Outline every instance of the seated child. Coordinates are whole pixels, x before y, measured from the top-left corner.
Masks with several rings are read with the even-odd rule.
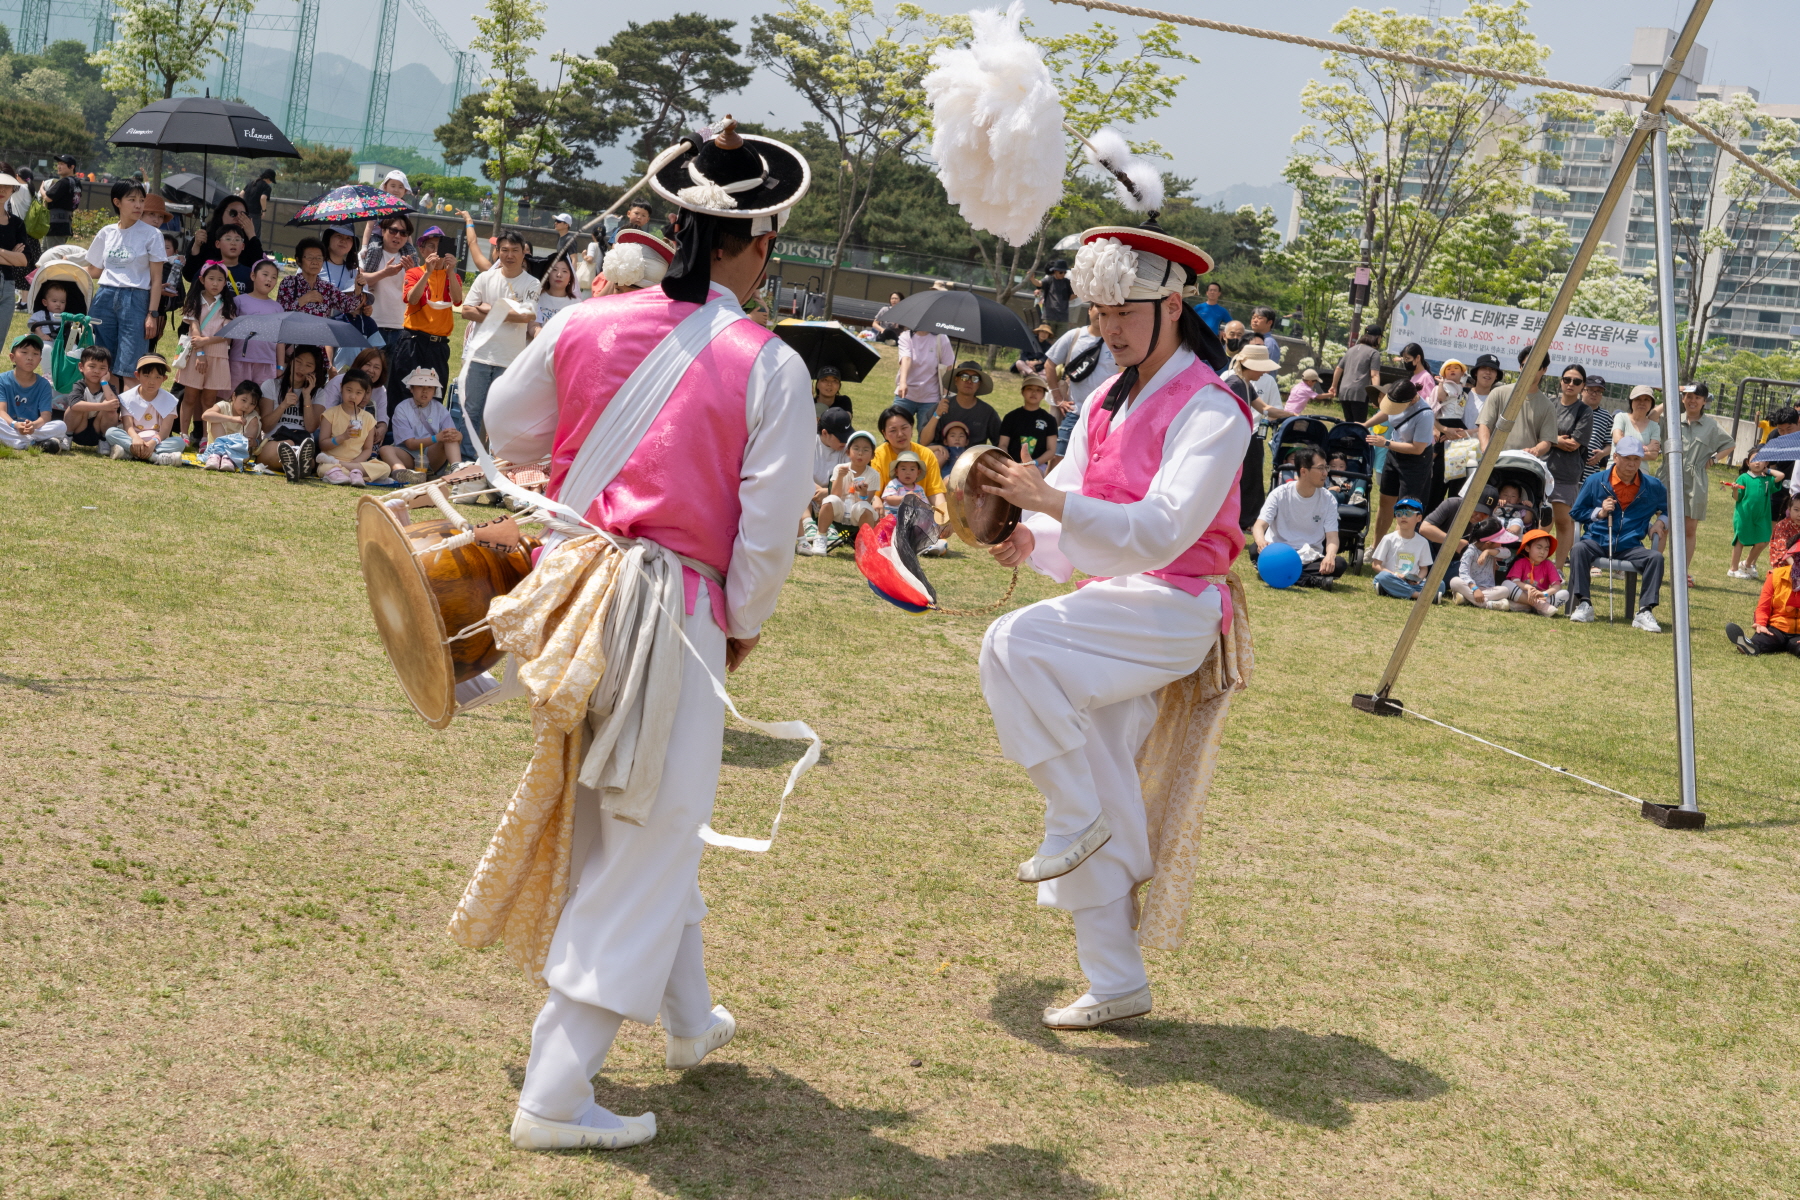
[[[1395,527],[1377,544],[1370,561],[1377,569],[1373,584],[1378,594],[1394,598],[1411,599],[1417,596],[1433,560],[1431,544],[1417,532],[1422,516],[1422,504],[1416,497],[1401,497],[1394,505]]]
[[[1350,470],[1347,461],[1343,454],[1332,454],[1328,463],[1327,490],[1331,492],[1340,504],[1351,505],[1366,504],[1367,481],[1345,477],[1342,473]]]
[[[1532,611],[1545,616],[1554,616],[1558,609],[1568,601],[1569,591],[1559,587],[1563,579],[1553,560],[1558,547],[1556,538],[1547,530],[1533,529],[1520,540],[1520,551],[1506,575],[1504,584],[1506,604],[1489,603],[1490,608],[1506,607],[1514,611]]]
[[[929,507],[930,501],[919,481],[923,473],[923,461],[915,451],[907,450],[897,455],[893,464],[891,480],[880,496],[888,515],[897,515],[900,507],[907,496],[916,496]]]
[[[946,475],[969,444],[969,427],[961,421],[952,421],[940,431],[940,445],[932,447],[939,457],[940,468]]]
[[[46,283],[40,290],[38,297],[39,308],[30,316],[28,329],[42,338],[46,344],[53,342],[58,332],[62,314],[70,310],[69,291],[75,285],[59,281]]]
[[[409,390],[410,399],[392,405],[390,415],[394,442],[380,449],[381,460],[394,468],[394,479],[403,484],[419,483],[441,470],[452,470],[461,465],[461,437],[444,405],[436,399],[440,386],[438,375],[432,367],[420,366],[411,371],[403,381]]]
[[[49,380],[36,372],[42,360],[43,341],[37,334],[26,333],[13,340],[10,351],[13,370],[0,375],[0,444],[19,450],[35,445],[46,453],[57,453],[66,448],[67,426],[53,417],[53,393]]]
[[[110,449],[105,439],[105,432],[120,421],[120,400],[111,383],[112,354],[103,346],[95,345],[82,349],[79,362],[80,376],[69,393],[56,398],[52,406],[68,428],[68,437],[73,444],[91,448],[102,454]]]
[[[1791,558],[1771,567],[1766,576],[1753,617],[1753,633],[1748,635],[1735,623],[1726,623],[1725,630],[1728,638],[1740,653],[1753,656],[1785,651],[1800,656],[1800,592],[1793,587],[1793,562]]]
[[[1462,574],[1449,585],[1458,602],[1478,607],[1508,608],[1509,589],[1498,586],[1496,574],[1507,548],[1519,541],[1518,537],[1504,527],[1486,532],[1487,536],[1470,544],[1462,555]]]
[[[260,440],[260,416],[261,390],[257,383],[246,381],[239,384],[229,399],[220,401],[202,414],[207,440],[202,455],[203,466],[207,469],[226,471],[240,471],[251,453],[254,441]]]
[[[147,353],[138,360],[135,371],[136,385],[120,397],[121,421],[105,431],[104,438],[112,448],[111,457],[120,460],[130,457],[157,465],[179,465],[186,440],[172,432],[180,400],[162,387],[170,372],[167,360],[159,354]]]
[[[821,501],[820,519],[826,526],[839,525],[854,527],[875,523],[880,515],[875,504],[882,491],[879,474],[870,465],[876,446],[874,436],[865,430],[852,433],[846,444],[849,461],[835,467],[832,474],[831,493]]]
[[[365,409],[374,387],[366,374],[352,369],[340,377],[340,400],[336,406],[321,411],[317,433],[316,473],[327,483],[361,487],[367,482],[385,480],[392,470],[387,462],[370,456],[374,453],[373,437],[376,427],[375,415]]]

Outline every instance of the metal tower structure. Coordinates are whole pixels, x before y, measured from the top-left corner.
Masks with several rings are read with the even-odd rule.
[[[242,62],[244,54],[246,20],[239,20],[227,34],[221,59],[217,95],[228,100],[240,100]]]
[[[399,9],[399,0],[382,0],[377,41],[362,132],[362,148],[381,143],[383,138],[392,68],[392,62]]]
[[[95,17],[90,50],[96,53],[116,39],[115,29],[114,6],[111,0],[100,0],[94,5]]]
[[[297,141],[304,137],[307,120],[320,4],[320,0],[300,0],[301,10],[297,25],[294,56],[291,66],[284,131],[291,140]]]
[[[50,13],[50,0],[21,0],[21,11],[15,46],[17,53],[39,55],[46,48]]]
[[[454,116],[462,99],[474,89],[478,67],[477,57],[457,44],[448,34],[425,5],[424,0],[406,0],[407,6],[426,29],[439,43],[451,60],[453,67],[452,92],[449,105],[449,113]]]

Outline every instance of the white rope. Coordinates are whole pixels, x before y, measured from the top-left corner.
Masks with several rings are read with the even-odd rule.
[[[1431,718],[1410,708],[1401,707],[1402,712],[1485,745],[1526,761],[1550,771],[1573,779],[1641,806],[1646,803],[1639,798],[1576,774],[1562,767],[1555,766]]]

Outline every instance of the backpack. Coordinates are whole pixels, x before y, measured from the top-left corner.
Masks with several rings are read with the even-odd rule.
[[[33,199],[24,221],[25,232],[29,238],[40,241],[49,234],[50,226],[49,209],[41,199]]]

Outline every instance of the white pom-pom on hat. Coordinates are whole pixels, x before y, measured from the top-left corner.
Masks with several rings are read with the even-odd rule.
[[[1160,210],[1164,202],[1164,188],[1161,174],[1149,164],[1134,156],[1123,136],[1111,128],[1102,128],[1084,139],[1085,155],[1089,163],[1105,171],[1111,176],[1117,198],[1127,207],[1136,211],[1148,212]]]
[[[934,68],[922,81],[936,125],[931,149],[948,198],[974,226],[1020,246],[1036,234],[1046,212],[1061,199],[1063,188],[1063,111],[1059,95],[1037,49],[1022,33],[1023,0],[1015,0],[1006,10],[979,10],[969,14],[974,34],[968,47],[939,49],[932,58]]]
[[[1069,277],[1075,296],[1091,304],[1120,305],[1126,302],[1138,271],[1138,253],[1115,238],[1102,238],[1083,244],[1078,251]]]
[[[603,259],[602,272],[608,281],[620,290],[660,283],[665,275],[667,264],[662,256],[649,247],[636,243],[620,243],[607,251]]]

